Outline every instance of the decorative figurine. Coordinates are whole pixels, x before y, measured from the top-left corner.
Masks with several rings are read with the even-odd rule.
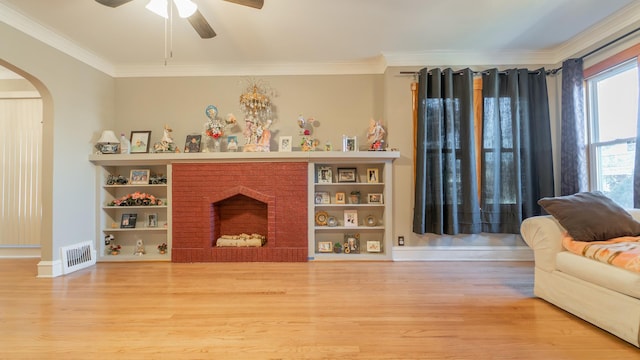
[[[134,253],[134,255],[139,256],[141,256],[145,254],[144,244],[142,239],[138,239],[136,243],[136,249]]]
[[[172,129],[165,123],[163,136],[160,142],[154,144],[154,152],[180,152],[178,148],[174,142],[171,133]]]
[[[367,140],[369,144],[369,151],[380,151],[384,150],[384,137],[386,132],[380,123],[380,121],[375,121],[374,119],[370,119],[369,126],[367,133]]]
[[[270,99],[267,94],[267,90],[256,81],[251,81],[249,86],[240,97],[240,107],[245,116],[245,128],[243,135],[245,142],[243,149],[246,152],[269,152],[270,148],[271,132],[270,127],[273,122],[272,116]]]

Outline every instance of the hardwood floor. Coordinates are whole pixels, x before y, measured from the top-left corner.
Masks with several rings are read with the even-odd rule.
[[[533,264],[529,262],[319,262],[305,263],[99,263],[94,267],[53,279],[36,278],[36,259],[0,260],[0,359],[380,359],[639,359],[640,352],[637,348],[533,296]]]

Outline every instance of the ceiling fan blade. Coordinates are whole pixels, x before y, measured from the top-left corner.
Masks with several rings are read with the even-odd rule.
[[[262,8],[264,4],[264,0],[224,0],[226,1],[241,5],[242,5],[258,9]]]
[[[103,5],[114,8],[132,1],[133,0],[97,0],[95,1]]]
[[[216,35],[215,31],[211,27],[199,10],[197,10],[194,14],[187,18],[190,23],[195,30],[200,36],[201,38],[205,39],[209,39],[215,37]]]

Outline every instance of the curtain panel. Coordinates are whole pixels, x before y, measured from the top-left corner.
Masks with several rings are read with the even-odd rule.
[[[413,231],[419,234],[429,233],[442,234],[477,233],[481,231],[475,164],[474,118],[473,103],[473,73],[469,68],[456,72],[450,69],[433,69],[429,71],[425,68],[420,71],[418,94],[418,117],[416,145],[415,206],[414,210]]]
[[[482,232],[497,233],[519,233],[521,221],[526,218],[542,214],[542,210],[536,201],[542,197],[554,195],[553,169],[549,109],[545,70],[531,71],[524,69],[515,69],[500,73],[496,68],[483,72],[483,107],[482,182],[481,202],[482,212]]]
[[[562,67],[561,128],[561,151],[560,155],[561,175],[561,195],[569,195],[588,190],[588,176],[587,153],[585,117],[583,61],[579,59],[569,59],[563,62]]]

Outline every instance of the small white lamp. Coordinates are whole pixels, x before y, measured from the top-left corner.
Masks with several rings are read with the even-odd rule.
[[[104,130],[101,135],[100,139],[97,141],[96,148],[103,154],[114,154],[118,153],[119,149],[120,143],[113,130]]]

